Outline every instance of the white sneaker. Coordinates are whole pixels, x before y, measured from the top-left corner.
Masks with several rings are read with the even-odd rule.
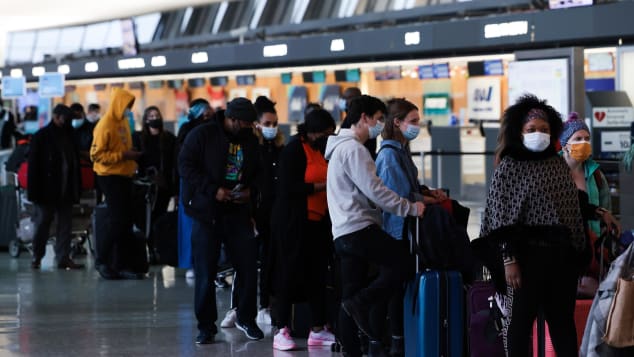
[[[273,345],[273,349],[284,351],[295,349],[297,346],[293,339],[290,335],[290,331],[287,327],[283,327],[285,328],[280,329],[274,337]]]
[[[220,325],[221,328],[231,328],[235,327],[235,323],[237,319],[237,309],[230,309],[226,314]]]
[[[325,328],[318,332],[310,331],[309,336],[307,342],[308,346],[330,346],[336,342],[334,334],[333,334]]]
[[[271,320],[270,309],[268,308],[261,308],[258,312],[256,321],[259,323],[267,325],[271,325]]]
[[[189,269],[187,270],[185,275],[186,279],[193,279],[195,278],[195,274],[193,269]]]

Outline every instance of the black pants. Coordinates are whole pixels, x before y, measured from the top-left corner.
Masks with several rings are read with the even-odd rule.
[[[34,219],[35,227],[35,232],[33,241],[34,259],[39,260],[45,255],[46,247],[50,232],[50,227],[54,217],[57,217],[56,241],[55,248],[56,260],[59,262],[69,257],[70,252],[72,223],[72,203],[61,203],[56,205],[35,205],[35,215]]]
[[[216,218],[214,224],[199,221],[194,218],[191,238],[192,244],[193,263],[195,275],[195,311],[199,330],[216,333],[217,329],[215,323],[217,316],[216,296],[214,280],[216,276],[221,243],[223,243],[239,278],[235,283],[238,299],[238,321],[243,322],[255,322],[257,310],[256,306],[257,290],[257,245],[247,207],[241,208],[225,212]]]
[[[117,247],[122,246],[121,239],[130,239],[132,231],[133,220],[132,209],[132,180],[128,177],[112,175],[113,176],[97,176],[99,185],[104,192],[108,215],[109,228],[104,236],[97,258],[96,265],[106,265],[117,272],[123,267],[118,266],[114,266],[114,252]]]
[[[559,357],[577,356],[577,340],[574,316],[577,283],[576,264],[576,256],[572,248],[534,247],[526,247],[518,256],[522,280],[522,287],[513,291],[513,297],[510,322],[507,328],[508,356],[530,356],[532,328],[539,310],[543,310],[555,351]]]
[[[403,310],[404,290],[403,286],[402,286],[395,290],[393,294],[385,304],[381,305],[377,304],[372,310],[370,320],[372,331],[375,336],[381,337],[385,335],[386,320],[386,316],[389,317],[389,334],[395,337],[399,336],[402,337],[404,332]]]
[[[330,227],[327,220],[318,221],[305,220],[305,237],[296,237],[303,240],[304,244],[302,248],[305,251],[300,255],[306,259],[301,266],[291,267],[286,267],[283,269],[290,269],[303,272],[303,281],[305,284],[312,317],[312,327],[324,327],[327,322],[326,287],[328,272],[328,265],[332,250]],[[288,284],[286,291],[280,291],[276,297],[276,306],[275,310],[277,321],[278,328],[290,327],[291,313],[292,305],[293,301],[289,297],[295,287]]]
[[[402,288],[404,282],[409,279],[413,271],[414,265],[405,242],[395,240],[375,224],[358,231],[335,239],[335,249],[341,260],[342,296],[343,301],[350,299],[372,310],[374,306],[385,303],[397,289]],[[361,356],[355,322],[341,309],[338,329],[345,349],[351,356]],[[370,262],[376,264],[379,268],[379,276],[367,285],[367,267]]]

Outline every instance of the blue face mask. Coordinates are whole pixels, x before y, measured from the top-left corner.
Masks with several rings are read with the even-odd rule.
[[[272,140],[276,137],[278,129],[277,127],[261,127],[262,135],[266,140]]]
[[[342,98],[339,98],[338,102],[338,106],[341,111],[345,111],[346,109],[346,100]]]
[[[378,137],[380,135],[384,128],[384,123],[377,121],[376,125],[372,127],[369,127],[369,137],[370,139],[374,139]]]
[[[84,121],[83,117],[82,119],[73,119],[72,122],[72,127],[76,129],[82,126],[84,122]]]
[[[405,139],[409,141],[413,140],[419,135],[420,131],[420,127],[417,125],[408,124],[406,129],[405,131],[401,131]]]

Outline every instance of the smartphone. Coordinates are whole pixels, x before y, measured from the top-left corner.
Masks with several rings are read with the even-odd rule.
[[[236,193],[241,191],[243,187],[243,185],[239,183],[232,189],[233,194],[234,193]]]

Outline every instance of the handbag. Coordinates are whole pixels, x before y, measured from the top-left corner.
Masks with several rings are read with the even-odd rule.
[[[611,304],[606,326],[606,332],[603,339],[608,345],[621,348],[624,347],[634,346],[634,281],[621,278],[618,281],[616,293]]]

